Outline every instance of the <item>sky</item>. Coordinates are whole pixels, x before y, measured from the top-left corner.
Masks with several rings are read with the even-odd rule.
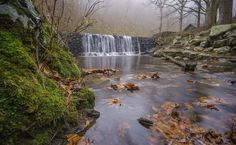
[[[94,16],[97,21],[96,25],[88,30],[88,32],[107,33],[112,33],[122,35],[130,35],[149,36],[154,34],[158,32],[159,24],[159,13],[158,9],[153,6],[149,4],[149,0],[105,0],[104,8],[99,11]],[[164,31],[178,31],[178,22],[174,16],[170,16],[164,20]],[[196,20],[191,17],[189,17],[184,20],[184,26],[187,26],[189,24],[195,24]],[[232,0],[234,1],[234,13],[236,13],[236,0]]]

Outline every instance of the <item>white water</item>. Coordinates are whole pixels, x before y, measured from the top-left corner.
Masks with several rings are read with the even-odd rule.
[[[90,34],[84,33],[86,34],[82,34],[82,36],[83,54],[85,56],[107,56],[126,55],[138,55],[141,53],[140,48],[140,44],[138,38],[134,38],[137,40],[132,40],[135,39],[129,36],[120,36],[104,35],[94,34]]]

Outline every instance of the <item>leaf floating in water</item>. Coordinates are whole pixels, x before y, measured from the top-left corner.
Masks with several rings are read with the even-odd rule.
[[[135,76],[134,78],[139,80],[143,80],[148,79],[158,80],[160,77],[158,72],[154,73],[146,74],[140,74]]]
[[[195,104],[198,106],[212,110],[220,111],[219,110],[216,106],[222,104],[227,104],[229,103],[225,100],[221,98],[212,96],[201,96],[203,97],[199,97],[197,102]]]
[[[123,137],[127,134],[128,130],[129,128],[130,130],[130,125],[129,124],[124,122],[125,123],[120,124],[118,129],[119,133],[119,136],[122,137]]]
[[[114,90],[121,90],[125,89],[131,92],[138,90],[139,90],[139,87],[136,85],[132,83],[123,83],[119,84],[111,84],[111,88]]]
[[[190,84],[195,84],[197,82],[193,80],[187,80],[187,83]]]
[[[108,106],[113,107],[118,107],[122,105],[122,100],[119,98],[108,98],[107,101]]]

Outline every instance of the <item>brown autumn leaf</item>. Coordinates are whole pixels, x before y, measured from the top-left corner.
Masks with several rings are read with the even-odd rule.
[[[118,130],[120,138],[121,137],[123,137],[127,134],[128,130],[129,128],[130,130],[130,125],[128,123],[124,122],[125,123],[120,124]]]
[[[82,137],[77,134],[70,134],[66,136],[68,142],[67,145],[77,145],[81,138]]]
[[[111,84],[111,86],[110,86],[112,89],[117,91],[118,90],[124,90],[125,89],[131,92],[138,90],[139,90],[139,87],[136,85],[132,83],[122,83],[120,84]]]
[[[196,81],[192,80],[187,80],[188,85],[189,84],[193,84],[197,82]]]
[[[160,77],[158,72],[154,72],[156,73],[141,74],[135,75],[134,78],[139,80],[143,80],[148,79],[158,80]]]
[[[108,106],[113,107],[118,107],[122,105],[122,100],[119,98],[109,98],[105,100],[107,101],[106,102]]]
[[[89,138],[82,137],[78,143],[77,145],[94,145],[94,141],[89,139]]]
[[[219,111],[219,108],[218,110],[217,105],[224,104],[229,104],[229,102],[224,99],[219,97],[209,96],[201,96],[200,98],[199,96],[197,102],[195,102],[196,105],[207,109]]]

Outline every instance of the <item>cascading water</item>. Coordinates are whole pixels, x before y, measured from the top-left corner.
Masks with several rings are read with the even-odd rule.
[[[86,33],[82,35],[83,55],[88,56],[95,56],[114,55],[137,55],[141,53],[140,48],[140,44],[138,38],[136,39],[131,38],[133,37],[127,36],[118,36],[106,35],[92,34],[88,34]]]

